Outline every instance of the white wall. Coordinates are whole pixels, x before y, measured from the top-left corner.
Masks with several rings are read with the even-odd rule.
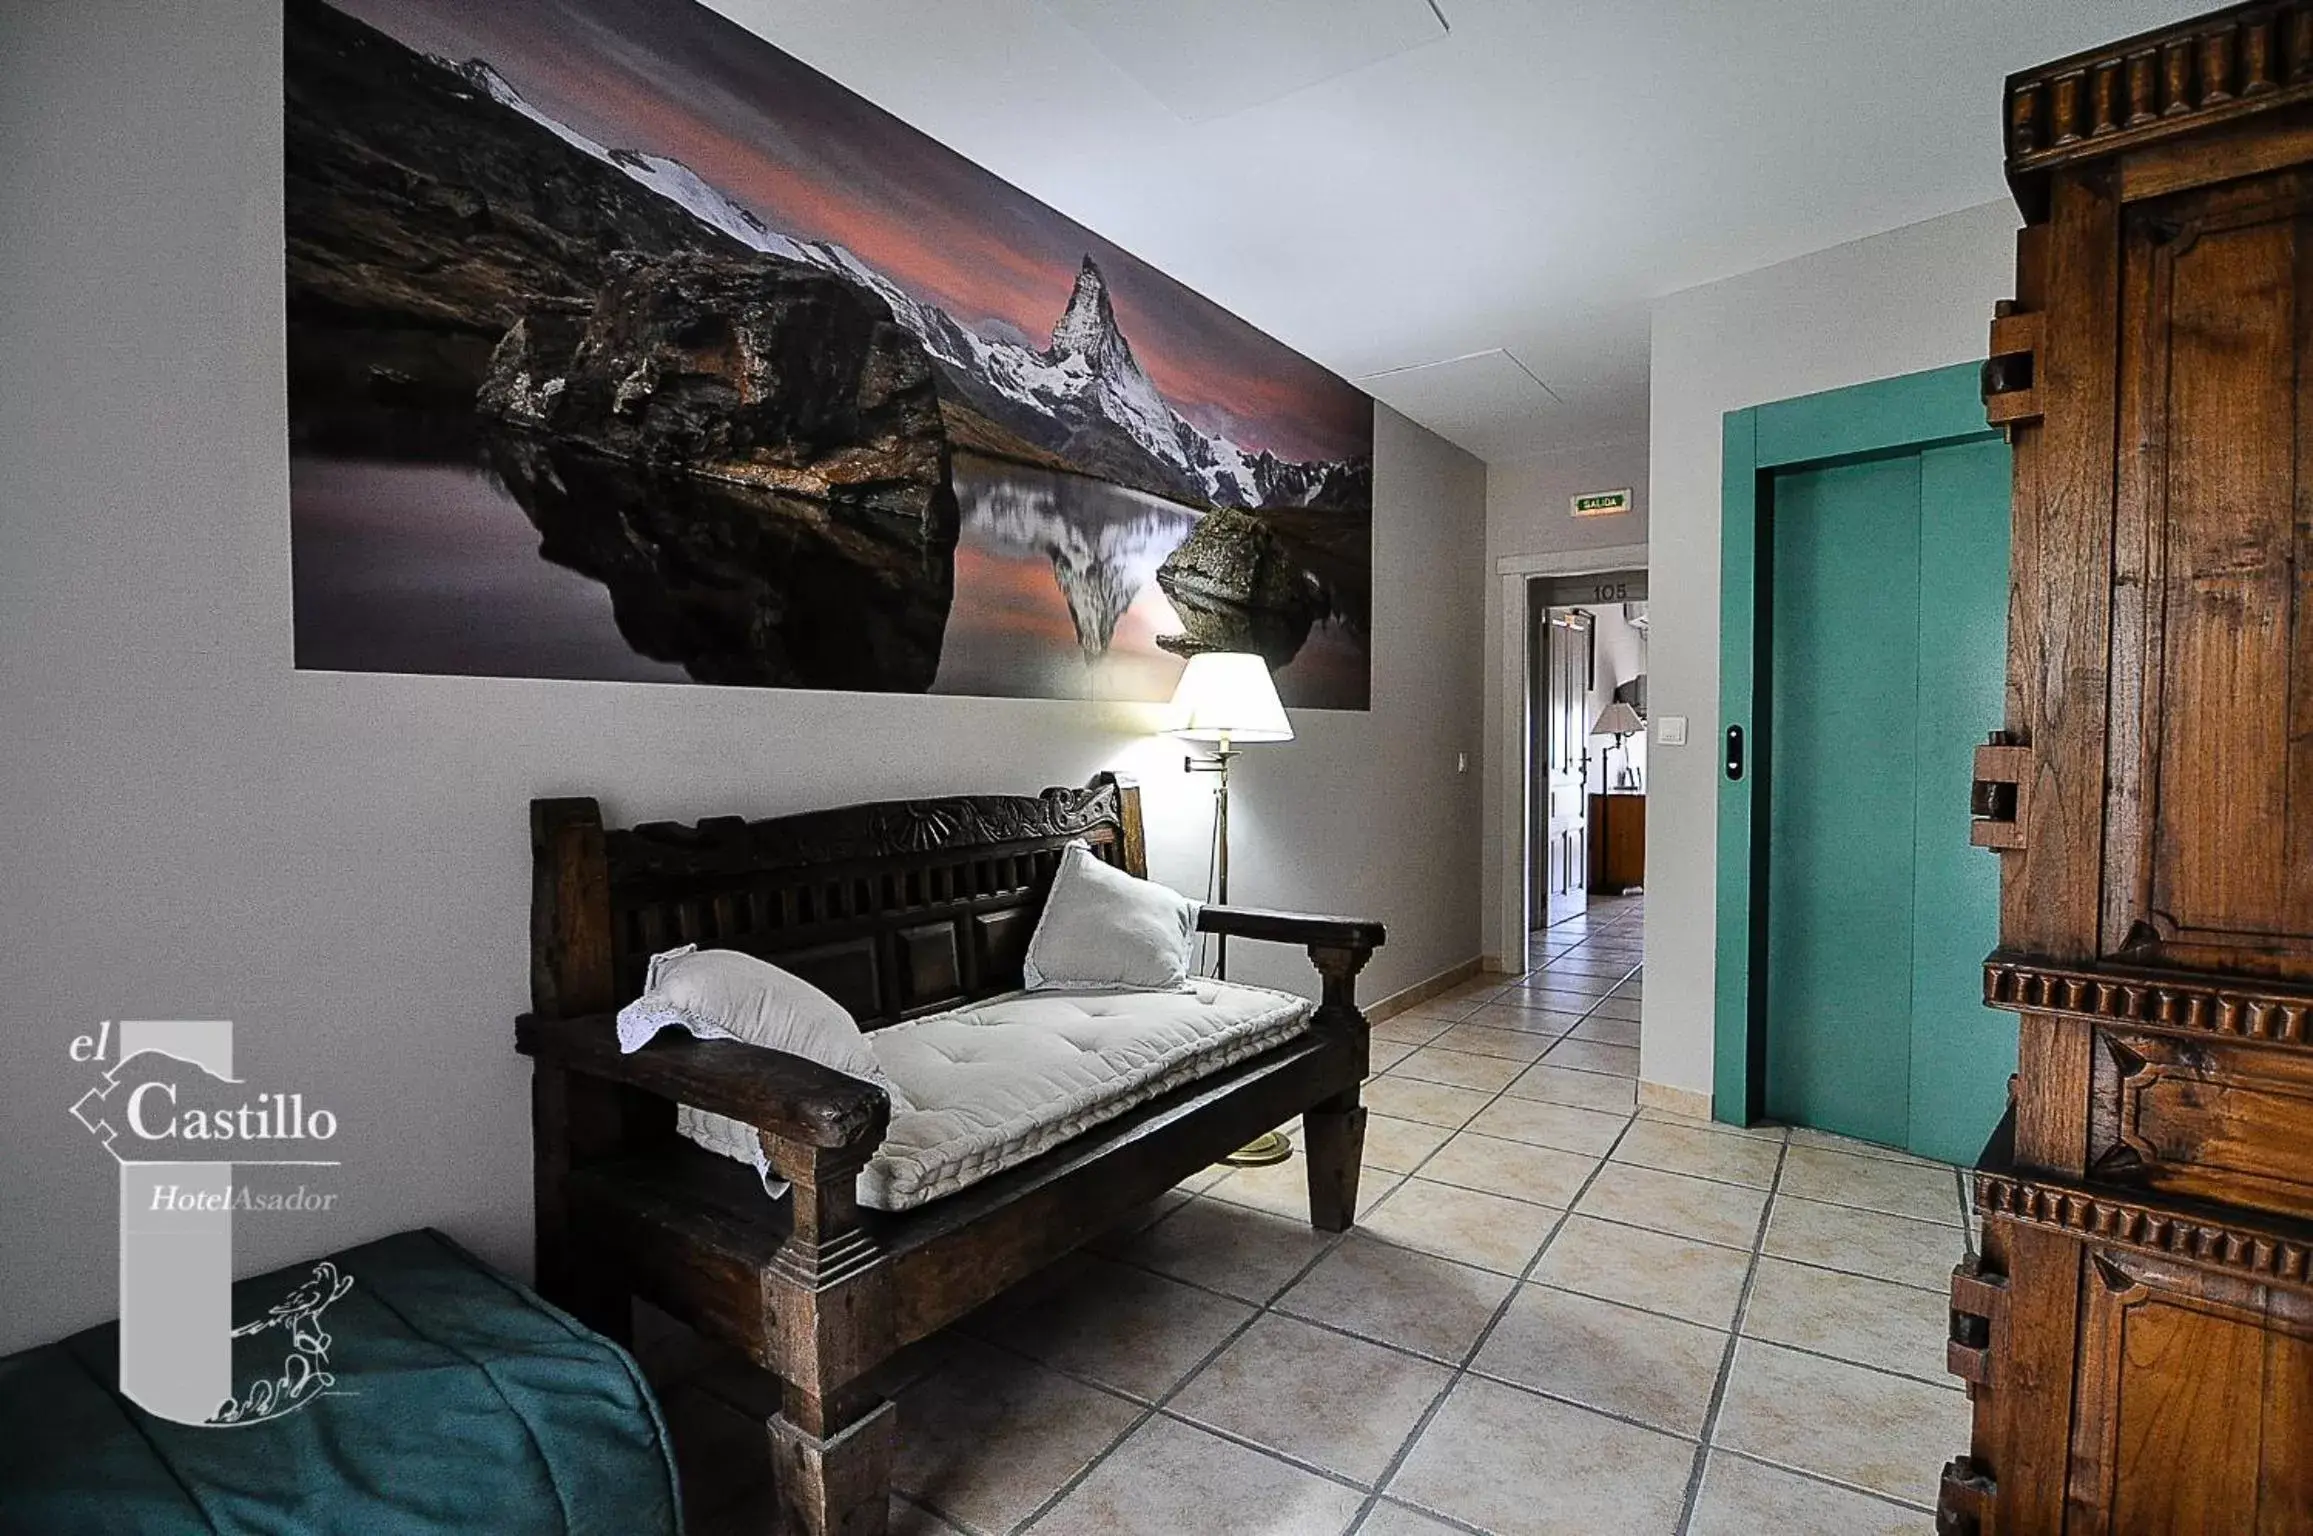
[[[276,0],[172,6],[90,2],[0,6],[0,540],[0,902],[0,1351],[110,1315],[115,1267],[112,1163],[66,1113],[90,1082],[66,1042],[106,1017],[231,1017],[244,1072],[340,1114],[344,1208],[327,1218],[243,1218],[238,1238],[245,1272],[409,1226],[435,1223],[505,1266],[528,1266],[530,1161],[526,1066],[512,1051],[512,1021],[527,1001],[528,798],[599,793],[614,820],[787,810],[940,790],[1033,790],[1117,766],[1143,775],[1156,876],[1201,889],[1209,800],[1142,708],[658,686],[319,674],[293,671],[283,402],[280,24]],[[1239,899],[1384,917],[1391,939],[1367,975],[1367,997],[1401,988],[1477,955],[1478,775],[1456,775],[1456,752],[1478,750],[1484,474],[1476,460],[1385,411],[1378,430],[1374,710],[1298,715],[1299,741],[1245,755],[1235,825]],[[1307,980],[1299,955],[1251,959],[1248,979]]]
[[[1999,201],[1668,296],[1654,310],[1651,365],[1652,559],[1650,569],[1650,763],[1646,932],[1647,976],[1640,1069],[1647,1080],[1701,1093],[1712,1088],[1713,939],[1715,919],[1721,461],[1723,415],[1730,410],[1983,357],[1994,300],[2012,292],[2014,209]],[[1665,748],[1658,735],[1665,715],[1688,717],[1689,745]]]
[[[1513,963],[1520,946],[1518,893],[1523,876],[1520,721],[1523,660],[1512,639],[1521,616],[1506,612],[1498,569],[1504,559],[1648,544],[1649,466],[1645,434],[1488,466],[1484,620],[1484,717],[1483,928],[1489,961]],[[1577,493],[1623,488],[1633,489],[1633,510],[1610,517],[1577,519],[1570,514],[1570,498]]]

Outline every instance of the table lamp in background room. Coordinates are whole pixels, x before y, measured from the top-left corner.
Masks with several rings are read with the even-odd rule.
[[[1645,722],[1630,703],[1618,699],[1607,705],[1591,728],[1591,736],[1610,735],[1615,739],[1605,753],[1604,792],[1600,799],[1600,824],[1597,833],[1602,842],[1608,838],[1616,789],[1613,779],[1612,752],[1624,747],[1627,767],[1626,737],[1645,730]],[[1611,890],[1624,888],[1604,884],[1600,889]]]

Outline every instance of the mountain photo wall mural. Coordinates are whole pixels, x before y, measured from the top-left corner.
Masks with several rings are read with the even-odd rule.
[[[1044,697],[1162,699],[1198,649],[1254,650],[1269,658],[1289,706],[1365,709],[1370,699],[1373,402],[1345,381],[711,11],[685,0],[285,0],[288,394],[296,659],[301,668]]]

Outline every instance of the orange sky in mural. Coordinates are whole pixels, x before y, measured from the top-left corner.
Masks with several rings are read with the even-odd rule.
[[[1068,298],[1080,260],[1090,253],[1107,278],[1120,325],[1146,371],[1177,409],[1207,430],[1293,458],[1346,459],[1371,453],[1372,402],[1353,386],[719,15],[685,0],[338,0],[340,7],[416,48],[455,60],[485,58],[535,105],[611,147],[645,150],[679,160],[785,234],[839,242],[921,300],[934,302],[981,335],[1044,345]]]

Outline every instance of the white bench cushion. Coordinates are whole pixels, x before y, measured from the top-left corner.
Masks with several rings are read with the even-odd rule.
[[[1262,988],[1196,977],[1190,991],[1173,993],[1017,992],[871,1032],[866,1037],[879,1063],[913,1107],[894,1115],[886,1139],[857,1180],[861,1205],[900,1211],[927,1203],[1038,1155],[1091,1127],[1189,1081],[1264,1051],[1305,1029],[1315,1005],[1306,998]],[[678,1122],[686,1135],[711,1149],[757,1163],[755,1138],[742,1126],[686,1107]]]

